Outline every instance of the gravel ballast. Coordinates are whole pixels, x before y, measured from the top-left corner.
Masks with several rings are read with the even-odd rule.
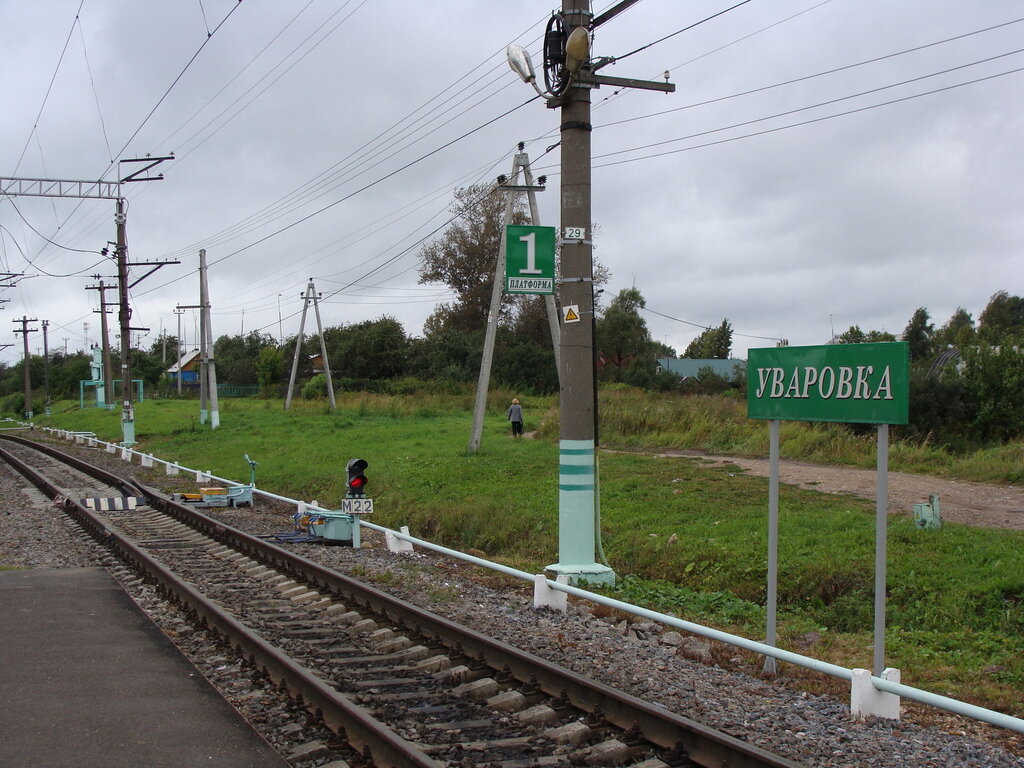
[[[366,578],[408,601],[631,694],[811,766],[898,768],[906,766],[1024,768],[1024,738],[1016,734],[917,706],[900,721],[876,720],[857,722],[850,718],[848,701],[793,690],[775,681],[725,669],[720,648],[713,655],[707,643],[649,622],[626,623],[622,617],[595,615],[589,605],[572,601],[566,614],[532,609],[532,587],[433,553],[393,554],[386,550],[381,535],[364,530],[363,549],[309,544],[293,545],[302,555],[359,578]],[[61,512],[2,465],[0,475],[0,567],[74,567],[99,564],[96,547],[84,542]],[[257,536],[287,531],[292,508],[258,499],[255,508],[207,510],[208,514]],[[126,476],[131,474],[155,488],[172,479],[180,490],[182,478],[165,478],[162,468],[146,471],[99,450],[47,439],[59,449]],[[337,756],[321,756],[301,764],[318,765]],[[194,635],[177,622],[174,634]],[[928,728],[912,722],[920,718],[931,724]],[[723,666],[700,662],[717,658]],[[250,699],[259,701],[260,695],[249,692]]]

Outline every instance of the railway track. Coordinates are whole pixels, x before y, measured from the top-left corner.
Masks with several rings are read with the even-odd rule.
[[[503,766],[616,765],[649,768],[696,766],[794,768],[797,764],[680,715],[671,713],[457,624],[168,499],[158,491],[136,485],[47,446],[7,436],[0,455],[52,498],[62,499],[63,508],[90,533],[199,622],[219,634],[255,669],[286,690],[373,766]],[[80,502],[87,497],[142,497],[137,509],[94,512]]]

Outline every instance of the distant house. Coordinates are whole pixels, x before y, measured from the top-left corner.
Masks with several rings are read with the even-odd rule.
[[[656,361],[660,370],[675,373],[683,379],[696,378],[701,370],[709,368],[716,374],[727,380],[732,380],[738,367],[745,371],[746,361],[737,359],[699,359],[677,358],[660,358]]]
[[[199,379],[199,368],[201,363],[199,350],[196,350],[183,355],[180,362],[176,361],[172,366],[167,369],[166,373],[171,382],[177,382],[180,370],[181,380],[183,384],[197,384]]]

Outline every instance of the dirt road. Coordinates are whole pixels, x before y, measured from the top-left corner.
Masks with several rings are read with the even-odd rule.
[[[942,520],[984,527],[1024,530],[1024,489],[1013,486],[997,486],[889,471],[889,512],[912,514],[914,503],[928,502],[930,494],[939,494]],[[826,466],[783,459],[780,463],[780,482],[824,493],[850,494],[873,501],[876,493],[876,474],[874,470]],[[735,465],[752,475],[768,477],[768,460],[705,455],[691,451],[667,451],[656,455],[695,459],[715,465]]]

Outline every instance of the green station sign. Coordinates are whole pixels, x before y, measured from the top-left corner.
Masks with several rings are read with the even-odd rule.
[[[885,424],[907,424],[909,416],[909,345],[903,341],[885,343],[849,344],[751,349],[748,356],[748,418]]]
[[[556,231],[554,227],[515,225],[507,225],[506,230],[506,252],[505,287],[506,293],[525,294],[551,294],[555,293],[554,286]]]

